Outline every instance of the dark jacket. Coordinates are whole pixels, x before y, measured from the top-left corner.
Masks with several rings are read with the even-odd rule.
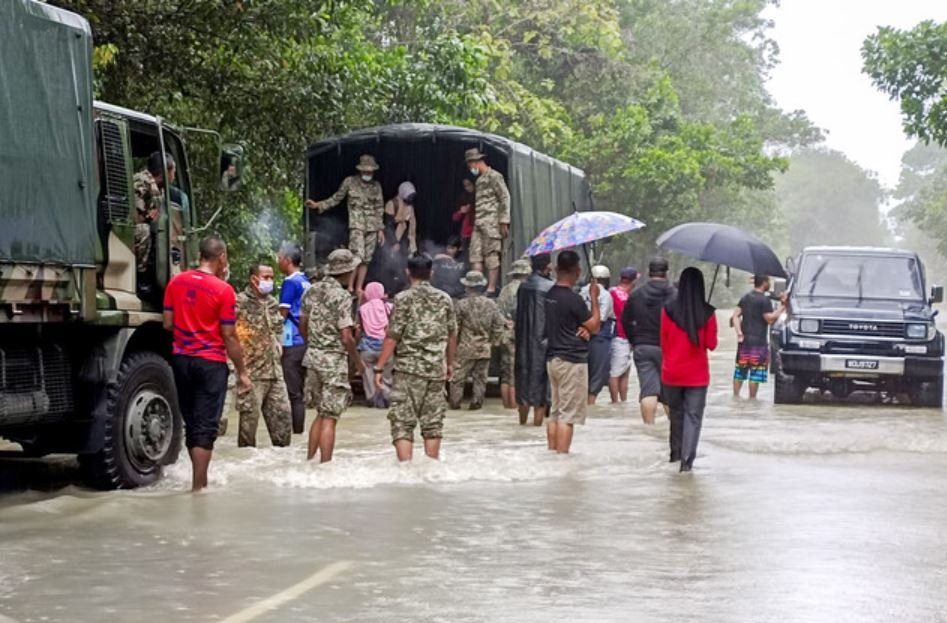
[[[438,255],[433,261],[433,266],[431,282],[434,287],[445,292],[453,298],[461,297],[465,291],[464,286],[460,283],[460,279],[464,277],[466,270],[465,265],[446,255]]]
[[[553,280],[534,271],[520,286],[517,293],[515,352],[515,381],[517,400],[521,405],[534,406],[545,406],[549,404],[549,392],[546,365],[545,296],[554,284]]]
[[[625,332],[632,346],[647,345],[660,346],[661,324],[661,312],[664,307],[676,294],[676,290],[670,282],[665,280],[649,280],[646,284],[633,290],[623,310],[621,321]]]

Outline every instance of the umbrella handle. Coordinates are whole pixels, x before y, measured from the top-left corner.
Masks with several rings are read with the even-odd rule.
[[[720,265],[718,264],[715,269],[713,278],[711,286],[709,293],[707,302],[710,303],[714,292],[715,286],[720,269]]]

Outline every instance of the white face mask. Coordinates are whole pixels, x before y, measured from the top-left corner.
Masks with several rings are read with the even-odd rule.
[[[475,177],[479,175],[480,173],[479,169],[477,168],[470,168],[470,171],[471,175],[475,176]]]
[[[371,182],[373,178],[373,176],[369,175],[362,175],[361,178],[364,182]]]
[[[266,295],[271,294],[274,289],[274,282],[271,280],[261,280],[258,284],[258,289],[261,294]]]

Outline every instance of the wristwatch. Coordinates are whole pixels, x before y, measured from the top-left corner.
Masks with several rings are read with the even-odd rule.
[[[373,370],[374,373],[379,374],[383,373],[384,370],[382,368],[374,367]]]

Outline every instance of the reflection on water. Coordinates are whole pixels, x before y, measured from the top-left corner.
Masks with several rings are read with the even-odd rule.
[[[731,339],[713,359],[714,379],[696,473],[681,476],[666,461],[666,420],[646,429],[632,406],[600,406],[577,436],[572,457],[549,455],[541,429],[518,427],[514,414],[452,412],[441,463],[420,458],[410,465],[397,465],[388,442],[385,412],[355,409],[340,422],[337,460],[324,466],[305,463],[302,439],[289,449],[237,449],[232,436],[221,441],[212,469],[212,488],[203,495],[187,495],[188,464],[181,461],[156,488],[133,492],[93,493],[71,485],[52,493],[13,493],[0,497],[0,621],[94,621],[113,620],[220,621],[270,599],[340,560],[351,563],[345,570],[250,616],[256,621],[663,621],[672,617],[717,621],[946,621],[947,552],[943,519],[947,511],[947,423],[942,412],[870,404],[773,406],[769,389],[758,403],[730,398]],[[28,465],[0,464],[14,482],[68,482],[73,475],[68,461]]]

